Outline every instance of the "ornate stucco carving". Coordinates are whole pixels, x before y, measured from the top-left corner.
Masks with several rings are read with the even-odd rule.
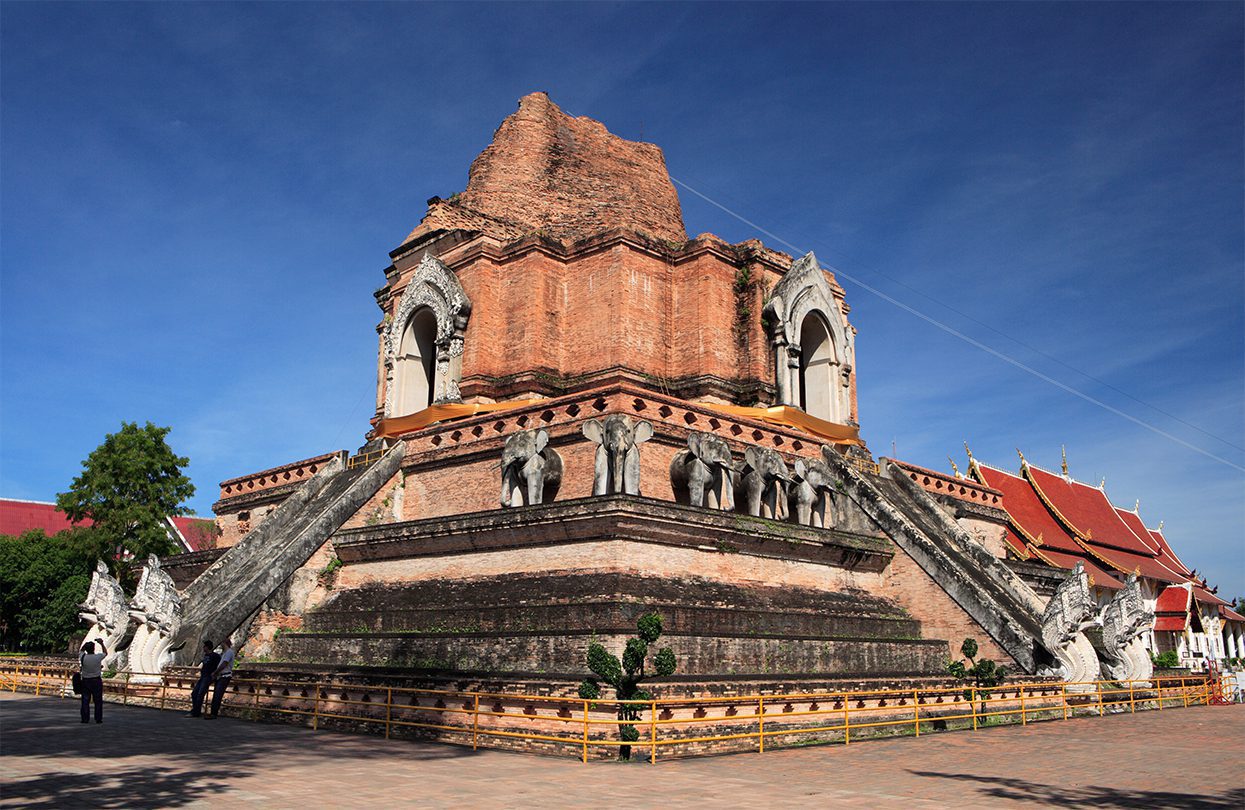
[[[1075,683],[1096,681],[1100,675],[1099,661],[1091,641],[1084,631],[1097,625],[1097,604],[1091,594],[1088,579],[1082,563],[1078,563],[1053,594],[1042,615],[1042,643],[1059,661],[1058,674],[1067,681]],[[1076,687],[1070,687],[1070,691],[1094,691],[1092,683]]]
[[[1116,680],[1148,680],[1153,673],[1153,663],[1145,646],[1144,636],[1154,622],[1153,612],[1146,609],[1137,574],[1129,574],[1125,588],[1117,593],[1103,611],[1102,622],[1102,664],[1108,675]]]
[[[833,347],[836,384],[832,393],[834,416],[837,421],[846,422],[851,418],[850,380],[854,362],[854,334],[815,255],[811,251],[795,262],[775,287],[763,310],[774,354],[779,402],[799,407],[799,395],[800,331],[805,318],[812,312],[820,313],[827,325]]]
[[[143,569],[135,595],[130,604],[129,616],[137,625],[130,649],[129,668],[135,675],[133,680],[142,680],[162,671],[170,662],[172,641],[180,628],[182,601],[170,575],[162,569],[158,557],[152,553]]]
[[[86,598],[79,606],[79,618],[90,625],[84,640],[89,641],[102,640],[109,653],[103,662],[106,670],[121,662],[122,650],[131,632],[127,600],[120,584],[111,576],[105,563],[98,560]]]
[[[420,309],[429,308],[436,320],[435,348],[436,357],[433,403],[460,402],[459,384],[464,337],[471,311],[471,303],[455,274],[441,261],[430,255],[425,256],[409,279],[393,318],[384,334],[384,358],[386,381],[385,415],[389,417],[403,415],[394,413],[395,395],[395,359],[401,345],[403,334],[412,316]]]

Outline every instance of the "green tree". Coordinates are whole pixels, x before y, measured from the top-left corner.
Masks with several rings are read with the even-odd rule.
[[[50,537],[41,530],[31,530],[19,536],[0,536],[0,637],[5,648],[39,652],[64,652],[72,636],[83,630],[77,615],[77,607],[86,597],[95,560],[87,550],[92,544],[83,536],[90,530],[69,530]]]
[[[659,613],[650,612],[641,616],[637,623],[638,636],[627,640],[621,661],[597,642],[590,643],[587,658],[588,668],[602,681],[614,688],[617,701],[649,701],[653,697],[638,686],[647,676],[645,666],[649,645],[655,643],[662,633],[662,622]],[[628,743],[636,742],[640,737],[633,721],[640,719],[641,707],[637,704],[618,703],[617,714],[621,741]],[[653,660],[656,675],[661,678],[671,675],[676,667],[676,657],[669,647],[658,650]],[[579,693],[581,698],[593,700],[601,697],[601,685],[596,678],[587,678],[580,684]],[[619,759],[630,760],[631,745],[620,745]]]
[[[948,664],[948,672],[959,681],[964,682],[971,681],[974,688],[967,688],[962,691],[965,699],[971,701],[975,690],[982,699],[980,712],[984,714],[986,705],[985,700],[989,693],[989,688],[1001,685],[1007,676],[1007,670],[990,659],[975,660],[979,650],[978,644],[973,638],[966,638],[961,645],[961,653],[966,661],[955,661]]]
[[[107,561],[117,575],[121,575],[119,553],[128,552],[141,560],[151,553],[165,554],[177,551],[177,545],[170,536],[166,516],[188,514],[183,502],[194,495],[195,487],[180,469],[188,464],[188,459],[176,455],[164,441],[171,428],[160,428],[148,422],[144,427],[123,422],[120,432],[106,435],[104,442],[83,461],[83,473],[73,480],[68,491],[57,495],[57,507],[77,523],[89,518],[93,523],[90,539],[98,556]]]

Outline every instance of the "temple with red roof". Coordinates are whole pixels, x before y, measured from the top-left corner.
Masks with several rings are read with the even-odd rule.
[[[55,503],[12,499],[0,499],[0,536],[18,536],[30,530],[40,530],[50,536],[75,527],[89,527],[93,523],[88,519],[76,524],[57,508]],[[166,518],[167,529],[171,537],[185,553],[213,549],[216,536],[214,520],[193,516],[171,516]]]
[[[1130,574],[1137,575],[1146,605],[1156,616],[1145,645],[1154,655],[1174,649],[1182,665],[1202,670],[1208,661],[1245,658],[1245,619],[1177,556],[1160,527],[1148,528],[1136,510],[1115,506],[1101,487],[1078,482],[1064,470],[1058,473],[1039,468],[1022,457],[1019,470],[1012,472],[980,462],[970,454],[967,475],[949,476],[909,464],[899,464],[909,478],[953,508],[962,525],[1018,573],[1035,591],[1049,595],[1053,583],[1080,564],[1084,568],[1094,596],[1103,606],[1124,587]]]

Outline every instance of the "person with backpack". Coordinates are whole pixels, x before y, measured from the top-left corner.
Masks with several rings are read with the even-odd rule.
[[[203,656],[201,663],[200,676],[192,692],[192,709],[185,717],[200,717],[203,704],[212,683],[214,673],[222,656],[214,651],[212,641],[204,640],[203,645]]]
[[[90,705],[91,699],[95,702],[94,712],[96,724],[102,723],[103,688],[102,677],[103,662],[108,653],[102,640],[97,639],[94,643],[89,641],[84,644],[79,655],[81,691],[81,723],[89,723]],[[99,645],[100,653],[95,651],[95,644]]]

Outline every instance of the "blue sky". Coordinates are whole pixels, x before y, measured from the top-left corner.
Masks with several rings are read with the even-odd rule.
[[[1245,594],[1245,240],[1243,7],[1240,3],[697,5],[133,4],[5,3],[0,17],[0,496],[48,500],[68,485],[86,454],[125,419],[173,426],[170,443],[190,458],[197,513],[209,514],[219,480],[335,448],[358,447],[374,402],[375,302],[388,254],[422,216],[426,198],[462,190],[469,164],[522,94],[543,89],[567,112],[598,118],[617,134],[660,144],[673,176],[819,259],[1025,364],[1180,439],[1175,442],[1011,366],[844,280],[857,337],[862,432],[874,451],[945,470],[967,440],[980,459],[1014,471],[1018,446],[1032,462],[1058,470],[1061,444],[1077,479],[1105,483],[1110,497],[1165,528],[1184,558],[1232,594]],[[688,231],[740,240],[761,234],[686,191],[681,194]]]

